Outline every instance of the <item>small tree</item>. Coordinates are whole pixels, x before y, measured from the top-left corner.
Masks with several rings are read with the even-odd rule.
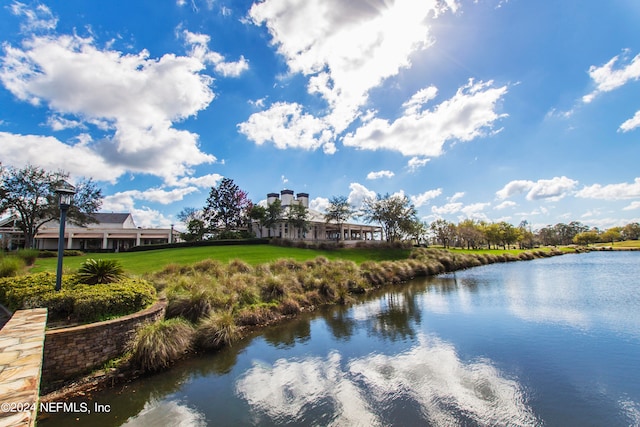
[[[417,212],[415,207],[405,195],[388,195],[382,196],[379,194],[374,198],[366,198],[364,201],[364,218],[369,221],[379,223],[382,227],[387,240],[391,242],[400,240],[403,234],[409,234],[417,218]]]
[[[340,240],[342,235],[342,226],[354,213],[354,209],[348,201],[347,197],[343,196],[332,196],[329,201],[329,205],[324,215],[325,222],[330,223],[332,222],[337,225],[339,231],[336,240]]]
[[[297,229],[301,235],[300,237],[304,237],[309,228],[308,213],[308,208],[301,204],[292,204],[288,206],[286,214],[286,221],[292,229]]]
[[[177,215],[178,219],[183,222],[187,230],[186,232],[180,235],[183,240],[188,242],[197,241],[202,241],[207,233],[207,228],[204,220],[202,211],[191,207],[186,207]]]
[[[456,236],[456,228],[455,224],[444,219],[441,218],[431,223],[430,227],[431,231],[435,234],[436,239],[446,248],[450,246],[451,242]]]
[[[33,248],[35,244],[35,236],[40,228],[45,224],[60,217],[59,206],[55,190],[61,182],[69,178],[69,174],[63,171],[49,172],[41,168],[31,165],[18,169],[10,167],[4,169],[0,164],[0,215],[9,212],[17,216],[16,226],[23,232],[25,244],[28,248]],[[67,219],[70,223],[80,226],[97,222],[92,215],[100,208],[102,201],[102,192],[96,186],[91,179],[83,179],[76,186],[76,193],[67,214]]]
[[[252,206],[251,202],[248,198],[246,192],[242,190],[229,178],[223,178],[217,187],[212,187],[203,212],[203,217],[208,228],[211,232],[215,232],[219,235],[229,235],[231,232],[240,230],[247,227],[249,220],[248,214]]]
[[[282,221],[282,216],[283,210],[281,202],[279,199],[275,199],[266,209],[263,225],[265,227],[268,229],[268,236],[271,237],[271,232],[273,228]]]

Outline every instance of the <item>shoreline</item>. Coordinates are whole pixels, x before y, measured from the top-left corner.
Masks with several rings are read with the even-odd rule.
[[[132,382],[149,375],[157,375],[158,373],[147,373],[135,368],[128,362],[124,362],[121,366],[111,368],[99,369],[91,373],[72,380],[40,396],[40,402],[49,402],[67,400]],[[466,258],[463,263],[456,262],[445,266],[445,270],[436,274],[417,274],[407,280],[417,277],[429,277],[489,264],[522,261],[558,256],[568,254],[578,254],[592,252],[627,251],[638,251],[640,248],[613,248],[609,247],[595,248],[583,248],[577,247],[568,252],[555,249],[548,251],[539,250],[523,252],[518,256],[506,253],[501,256],[494,255],[488,256],[481,254],[474,254],[447,252],[455,258],[459,256]],[[275,324],[298,316],[294,315],[281,315],[263,324],[245,328],[252,331],[262,329],[267,326]],[[380,286],[374,286],[371,290],[380,289],[386,286],[397,286],[397,283],[391,282]],[[314,312],[318,306],[304,307],[304,312]],[[184,356],[187,358],[197,353],[191,353]],[[476,261],[471,263],[468,257]]]

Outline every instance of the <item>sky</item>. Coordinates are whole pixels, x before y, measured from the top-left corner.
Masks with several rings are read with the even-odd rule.
[[[525,220],[535,229],[561,222],[577,221],[602,229],[640,221],[640,3],[636,0],[585,1],[575,0],[157,0],[55,0],[39,2],[2,1],[0,16],[0,163],[17,168],[30,164],[70,173],[73,181],[91,177],[104,192],[103,212],[131,212],[138,227],[169,227],[185,207],[203,208],[210,190],[224,177],[231,178],[255,204],[284,189],[310,194],[310,207],[323,212],[332,196],[346,196],[356,208],[365,197],[389,194],[407,195],[427,224],[440,217],[456,223],[467,218],[517,224]]]

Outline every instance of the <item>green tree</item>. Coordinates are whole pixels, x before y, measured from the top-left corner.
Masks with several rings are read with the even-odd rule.
[[[466,246],[468,250],[472,248],[474,249],[478,248],[480,244],[484,237],[482,232],[478,223],[471,219],[466,219],[459,223],[457,227],[457,231],[458,237],[462,247]]]
[[[340,240],[342,236],[342,225],[351,218],[354,213],[354,209],[348,201],[347,196],[332,196],[329,201],[329,205],[325,211],[324,218],[326,223],[332,223],[336,224],[339,231],[337,234],[337,240]]]
[[[453,239],[455,239],[456,232],[456,228],[455,224],[444,219],[441,218],[431,223],[430,228],[434,234],[438,242],[439,242],[446,248],[450,246]]]
[[[187,242],[194,241],[199,241],[203,240],[207,232],[207,228],[203,216],[203,211],[190,207],[186,207],[177,215],[178,219],[183,222],[187,230],[185,233],[181,233],[181,238]]]
[[[622,228],[620,227],[614,227],[609,229],[608,229],[600,235],[600,238],[602,242],[609,242],[613,245],[615,241],[620,241],[622,240],[621,233]]]
[[[240,189],[238,185],[230,178],[223,178],[216,187],[212,187],[210,193],[203,211],[203,217],[208,229],[219,237],[223,236],[227,236],[232,232],[236,232],[246,228],[249,221],[249,214],[252,204],[248,198],[246,192]]]
[[[298,233],[298,238],[304,238],[309,228],[308,213],[308,208],[301,204],[295,203],[288,206],[286,213],[285,221],[289,225],[290,229],[297,229]]]
[[[400,240],[404,234],[409,234],[415,221],[417,221],[417,212],[415,207],[405,195],[388,195],[382,196],[379,194],[374,198],[365,198],[363,211],[365,220],[379,223],[382,227],[387,240],[391,242]]]
[[[640,238],[640,223],[636,222],[634,223],[630,223],[624,226],[621,233],[622,233],[622,237],[626,240],[639,240]]]
[[[249,217],[252,221],[257,222],[259,226],[258,228],[260,233],[260,237],[262,237],[262,230],[265,225],[266,215],[267,215],[267,211],[265,207],[260,205],[253,205],[249,212]]]
[[[268,236],[271,237],[271,233],[272,229],[282,221],[283,208],[282,208],[281,200],[277,199],[269,205],[266,209],[266,214],[264,218],[263,224],[268,230]]]
[[[28,165],[21,169],[10,167],[5,168],[0,165],[0,215],[7,213],[16,215],[17,219],[16,225],[23,233],[25,244],[28,248],[33,248],[35,244],[35,235],[43,225],[60,217],[59,203],[55,190],[61,183],[69,178],[69,174],[63,171],[49,172],[43,169],[32,165]],[[102,192],[91,179],[81,179],[75,187],[76,193],[67,214],[67,222],[80,226],[97,222],[92,215],[98,211],[102,202]]]
[[[594,230],[589,230],[591,231],[587,231],[579,233],[573,238],[573,243],[580,245],[586,246],[597,242],[600,240],[600,236],[598,232]]]

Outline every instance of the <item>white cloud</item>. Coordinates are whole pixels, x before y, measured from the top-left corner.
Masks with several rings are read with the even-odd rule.
[[[171,190],[166,190],[158,188],[151,188],[143,191],[137,190],[130,190],[113,194],[114,195],[106,196],[103,200],[103,209],[108,210],[120,210],[113,207],[120,207],[133,206],[133,200],[143,200],[166,205],[178,201],[183,200],[184,196],[199,191],[194,187],[185,187]]]
[[[424,156],[435,157],[443,154],[443,147],[446,142],[469,141],[477,137],[484,136],[493,126],[494,122],[505,115],[501,115],[496,112],[498,102],[507,91],[506,86],[493,88],[493,82],[481,83],[470,82],[459,90],[453,97],[439,104],[432,109],[421,111],[418,101],[429,99],[428,97],[414,95],[403,116],[391,123],[385,119],[376,118],[366,123],[355,131],[346,135],[343,141],[344,145],[361,149],[376,150],[383,149],[397,151],[406,156]]]
[[[213,79],[204,73],[205,63],[196,56],[181,56],[166,54],[158,58],[150,58],[146,49],[133,55],[106,48],[99,48],[91,37],[73,35],[32,36],[23,40],[20,47],[4,44],[4,56],[0,57],[0,81],[18,99],[38,106],[45,105],[50,111],[49,124],[55,129],[83,128],[92,125],[105,132],[104,137],[98,142],[83,148],[94,157],[100,157],[112,167],[110,181],[124,170],[161,176],[169,183],[191,172],[192,166],[216,161],[215,157],[200,150],[197,133],[175,129],[173,123],[195,115],[209,105],[215,96],[210,87]],[[41,164],[41,156],[30,158],[33,164]],[[59,143],[56,148],[61,152],[68,151]]]
[[[418,2],[411,0],[360,2],[347,2],[339,0],[267,0],[253,4],[249,13],[250,20],[256,25],[265,25],[272,37],[272,42],[287,63],[291,74],[300,73],[308,78],[307,92],[321,96],[327,104],[326,116],[314,118],[326,133],[322,143],[303,145],[285,144],[285,147],[305,147],[322,145],[326,153],[335,153],[335,140],[361,113],[360,108],[367,102],[369,90],[378,86],[387,78],[397,75],[402,68],[411,67],[410,57],[415,52],[429,47],[433,42],[430,35],[430,21],[447,10],[457,11],[457,3],[452,0],[445,1],[429,0]],[[266,140],[277,141],[279,133],[287,133],[288,123],[276,121],[274,127],[261,129],[259,138],[252,137],[253,133],[242,124],[243,133],[256,142]],[[424,101],[431,95],[427,90],[416,95]],[[312,134],[318,132],[314,125]],[[263,134],[270,131],[273,135]]]
[[[164,227],[168,228],[174,221],[157,210],[146,207],[138,208],[135,201],[146,197],[145,192],[121,192],[104,198],[101,212],[124,212],[131,213],[136,225],[142,227]],[[154,196],[150,194],[149,197],[153,198]],[[154,197],[158,197],[157,193]]]
[[[387,178],[391,178],[395,175],[392,171],[384,170],[380,170],[382,171],[378,171],[374,172],[374,171],[368,173],[367,178],[369,180],[374,180],[386,177]]]
[[[503,202],[494,207],[495,210],[502,210],[507,208],[516,207],[517,205],[517,203],[515,202],[506,200],[506,201]]]
[[[453,196],[449,197],[448,200],[450,202],[454,202],[464,197],[465,193],[466,192],[456,192]]]
[[[315,150],[327,142],[330,135],[325,134],[326,125],[322,120],[303,112],[301,104],[293,103],[279,102],[274,104],[267,110],[252,114],[247,121],[238,125],[238,131],[259,145],[270,142],[278,149],[297,148],[308,150]]]
[[[461,211],[464,205],[463,203],[459,202],[455,202],[453,203],[448,203],[442,206],[433,206],[431,210],[434,214],[438,215],[442,215],[453,214]]]
[[[599,93],[611,91],[620,87],[631,81],[640,79],[640,55],[636,55],[632,60],[620,68],[613,69],[620,59],[620,55],[616,55],[604,65],[599,67],[592,65],[589,69],[589,75],[596,85],[595,90],[589,94],[583,97],[583,102],[588,103],[592,101]],[[626,60],[629,52],[625,49],[623,60]]]
[[[486,203],[481,202],[475,203],[464,206],[460,211],[465,214],[467,218],[486,218],[486,215],[482,214],[485,209],[491,205],[491,204],[487,202]]]
[[[368,189],[364,186],[358,183],[351,183],[349,187],[351,191],[350,192],[347,198],[348,202],[357,209],[361,208],[365,199],[370,198],[376,198],[376,192]]]
[[[311,200],[309,204],[310,209],[315,210],[319,212],[325,212],[329,206],[330,205],[329,198],[318,197],[316,198]]]
[[[418,208],[424,205],[433,199],[441,195],[443,190],[439,187],[438,189],[430,190],[415,196],[410,197],[411,202]]]
[[[640,201],[632,201],[631,204],[623,208],[624,211],[640,209]]]
[[[495,194],[500,199],[505,199],[524,192],[527,192],[526,200],[533,200],[546,199],[552,201],[557,201],[567,196],[577,185],[578,181],[563,176],[553,178],[548,180],[542,179],[535,182],[526,180],[515,180],[510,182]]]
[[[329,104],[331,111],[326,121],[340,134],[356,117],[358,108],[365,103],[369,90],[377,86],[385,79],[398,73],[401,68],[410,66],[410,54],[432,45],[428,22],[434,13],[443,11],[447,7],[434,0],[418,2],[410,0],[400,0],[393,2],[346,2],[339,0],[291,0],[287,2],[269,0],[252,5],[249,15],[256,25],[266,25],[280,54],[284,57],[292,73],[300,73],[310,77],[308,91],[321,95]]]
[[[407,166],[410,172],[414,173],[418,169],[425,166],[425,165],[431,160],[427,158],[413,157],[408,161]]]
[[[218,183],[224,176],[217,174],[208,174],[198,177],[186,177],[176,180],[174,184],[179,187],[195,186],[199,188],[208,188],[215,187]]]
[[[17,167],[23,167],[29,164],[34,164],[47,170],[56,170],[61,169],[76,176],[90,177],[98,181],[105,181],[114,182],[126,171],[124,167],[110,163],[89,146],[87,141],[82,140],[75,144],[66,144],[53,137],[34,135],[23,135],[0,132],[0,147],[2,147],[2,162]]]
[[[639,127],[640,127],[640,111],[637,111],[634,116],[630,119],[629,119],[622,123],[619,129],[619,131],[627,132]]]
[[[586,186],[576,193],[577,197],[585,198],[611,200],[616,200],[634,198],[640,198],[640,178],[635,178],[634,183],[623,183],[604,185],[598,184],[594,184],[590,186]]]
[[[188,44],[191,48],[190,56],[198,59],[203,63],[208,63],[213,64],[216,71],[225,77],[237,77],[250,68],[248,62],[242,55],[238,61],[232,62],[225,61],[224,56],[217,52],[209,50],[208,45],[211,37],[205,34],[191,32],[187,30],[183,30],[183,36]]]
[[[43,4],[38,4],[35,8],[31,8],[24,4],[14,0],[14,3],[8,7],[15,16],[22,16],[25,20],[20,26],[22,33],[31,33],[41,31],[48,31],[56,28],[58,20],[47,6]]]
[[[556,201],[563,198],[578,185],[578,181],[563,176],[561,177],[555,177],[549,180],[538,180],[531,189],[527,195],[527,199],[532,200],[547,199],[552,201]]]

